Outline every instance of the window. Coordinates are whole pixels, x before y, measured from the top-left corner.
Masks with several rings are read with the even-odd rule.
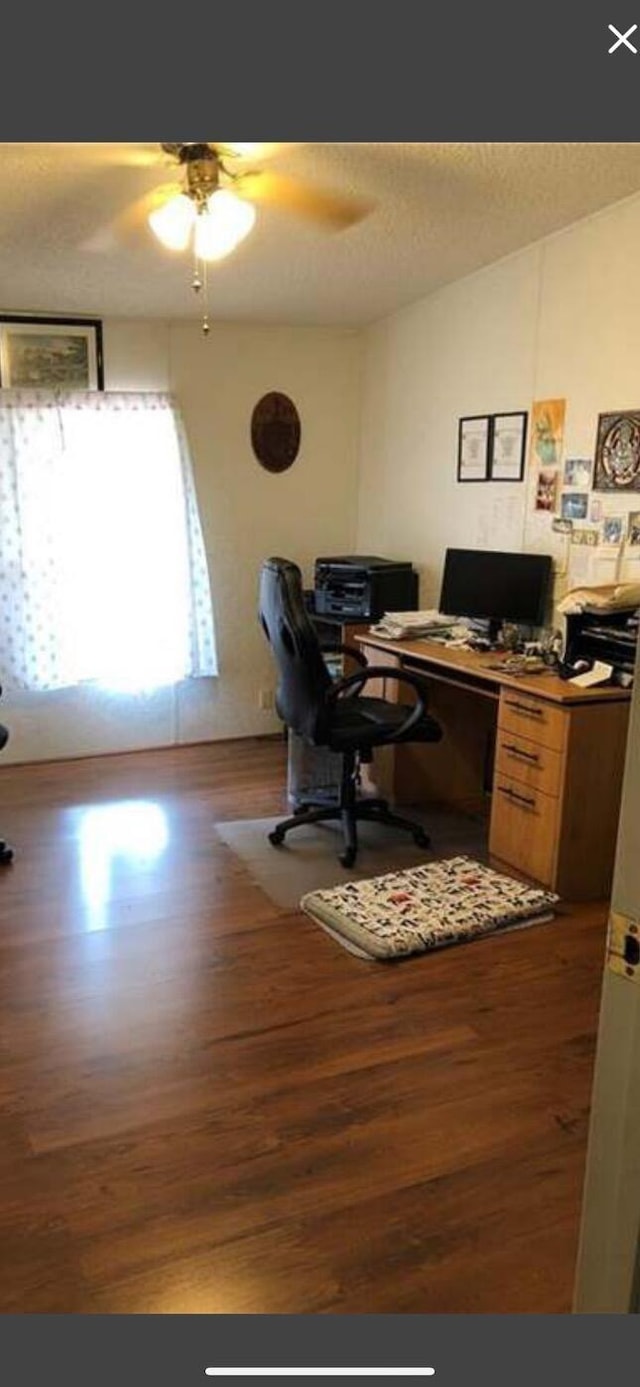
[[[217,672],[208,575],[189,454],[178,411],[169,396],[149,393],[80,392],[72,394],[5,390],[0,393],[0,681],[6,688],[54,689],[94,680],[114,688],[142,689]]]

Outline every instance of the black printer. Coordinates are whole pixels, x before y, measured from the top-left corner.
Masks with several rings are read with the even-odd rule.
[[[387,611],[403,611],[416,610],[418,603],[418,576],[410,562],[392,560],[376,556],[345,555],[316,558],[314,578],[315,612],[320,615],[376,621]]]
[[[612,683],[629,687],[633,681],[638,635],[640,609],[631,607],[607,612],[594,610],[566,615],[566,642],[564,660],[565,670],[572,667],[580,660],[592,665],[597,659],[613,666]]]

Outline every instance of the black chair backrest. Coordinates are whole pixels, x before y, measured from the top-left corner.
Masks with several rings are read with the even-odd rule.
[[[269,558],[263,563],[260,580],[259,617],[276,661],[279,679],[276,694],[276,709],[286,725],[307,741],[318,745],[327,739],[326,693],[332,682],[323,657],[318,637],[305,606],[301,573],[296,563],[280,558]]]

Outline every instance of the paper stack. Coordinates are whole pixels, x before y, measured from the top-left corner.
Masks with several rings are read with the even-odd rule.
[[[443,614],[436,610],[423,610],[404,612],[386,612],[380,622],[369,628],[371,633],[394,640],[427,638],[441,635],[452,630],[457,623],[457,619]]]

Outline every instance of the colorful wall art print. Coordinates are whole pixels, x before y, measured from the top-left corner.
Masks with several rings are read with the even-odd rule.
[[[531,438],[532,456],[538,465],[545,468],[557,466],[561,459],[566,403],[564,398],[534,402],[532,407]]]
[[[550,512],[555,511],[558,486],[558,469],[542,469],[538,472],[536,487],[535,510]]]
[[[598,421],[594,483],[594,489],[600,491],[629,492],[640,491],[640,410],[625,412],[600,414]]]

